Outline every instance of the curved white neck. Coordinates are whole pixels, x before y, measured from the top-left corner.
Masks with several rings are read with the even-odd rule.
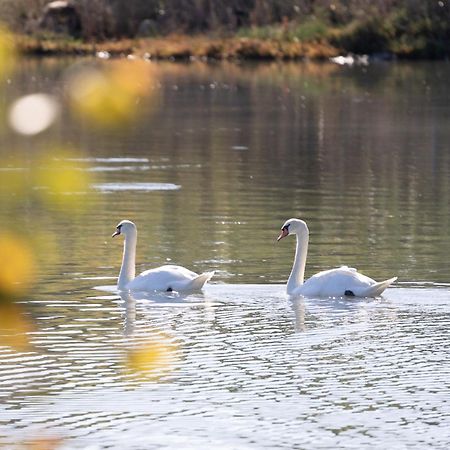
[[[121,270],[120,271],[117,285],[118,289],[124,289],[129,282],[135,278],[135,260],[136,252],[137,232],[135,231],[124,235],[124,247]]]
[[[297,288],[304,284],[304,275],[307,255],[309,234],[307,229],[300,235],[296,234],[296,247],[295,258],[291,273],[288,280],[287,287],[287,293],[290,294]]]

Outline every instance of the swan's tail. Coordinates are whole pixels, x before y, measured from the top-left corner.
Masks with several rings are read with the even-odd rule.
[[[216,272],[212,271],[210,272],[206,272],[199,275],[191,281],[187,287],[187,290],[199,290],[203,287],[205,283],[211,279],[215,273]]]
[[[368,297],[375,297],[381,295],[384,290],[390,285],[397,280],[397,276],[392,278],[379,282],[376,283],[367,288],[366,290],[361,293],[361,296]]]

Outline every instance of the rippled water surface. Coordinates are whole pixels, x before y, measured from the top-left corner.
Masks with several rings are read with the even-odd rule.
[[[29,159],[49,148],[67,145],[81,152],[72,162],[92,178],[87,191],[66,193],[82,202],[84,208],[69,212],[28,199],[11,196],[0,180],[2,230],[27,229],[41,237],[39,280],[19,305],[31,326],[20,331],[32,345],[25,349],[6,345],[4,324],[0,320],[0,444],[15,449],[28,440],[58,439],[62,449],[212,449],[309,448],[446,449],[450,447],[450,350],[450,149],[450,68],[447,63],[375,64],[365,67],[301,64],[194,64],[156,64],[153,100],[142,100],[137,120],[125,129],[101,131],[77,120],[64,108],[60,121],[44,134],[26,139],[0,128],[1,178],[11,172],[17,154]],[[346,263],[379,280],[398,275],[399,281],[378,299],[320,299],[288,298],[283,290],[293,259],[294,239],[275,242],[281,224],[292,216],[307,220],[311,233],[306,274]],[[122,251],[120,240],[110,238],[117,222],[125,218],[135,221],[138,227],[137,271],[168,262],[182,264],[196,271],[217,270],[205,292],[182,297],[176,294],[119,296],[114,289]],[[30,92],[48,92],[63,97],[64,72],[74,61],[26,60],[0,92],[4,108],[15,98]],[[153,378],[143,378],[132,350],[156,341],[164,343],[151,347],[150,358],[163,352],[170,360]]]

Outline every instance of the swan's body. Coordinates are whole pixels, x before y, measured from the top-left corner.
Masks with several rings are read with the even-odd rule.
[[[175,291],[182,292],[199,290],[214,274],[214,272],[206,272],[199,275],[181,266],[173,265],[166,265],[145,271],[135,277],[135,262],[137,235],[137,230],[134,223],[127,220],[122,220],[117,226],[113,237],[122,234],[124,235],[124,247],[122,264],[118,280],[117,289],[124,291]]]
[[[283,225],[279,240],[290,234],[295,234],[297,239],[296,253],[292,270],[287,283],[287,293],[290,295],[299,295],[319,297],[334,297],[345,296],[370,297],[378,296],[391,284],[398,278],[396,277],[384,281],[378,282],[358,272],[356,269],[345,266],[320,272],[314,275],[304,283],[304,276],[309,236],[309,231],[305,222],[298,219],[290,219]]]

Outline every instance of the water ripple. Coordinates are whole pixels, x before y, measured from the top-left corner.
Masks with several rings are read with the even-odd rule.
[[[423,287],[419,289],[401,288],[388,290],[383,299],[288,299],[281,285],[208,285],[205,293],[184,297],[169,295],[90,295],[77,299],[73,297],[48,303],[33,302],[41,327],[31,335],[34,351],[20,354],[8,349],[0,350],[1,443],[20,440],[24,430],[47,430],[63,436],[69,449],[100,445],[104,448],[172,448],[175,444],[187,448],[304,448],[446,448],[450,442],[447,424],[450,408],[443,393],[449,379],[448,346],[450,323],[449,289]],[[163,333],[180,348],[180,360],[173,372],[166,375],[158,382],[138,382],[123,370],[124,352],[130,342],[144,342],[155,329]],[[189,436],[189,445],[180,444]]]

